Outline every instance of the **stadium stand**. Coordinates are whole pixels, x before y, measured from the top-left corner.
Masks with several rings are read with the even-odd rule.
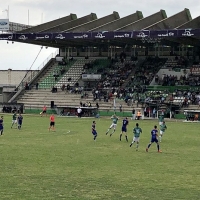
[[[168,109],[176,105],[181,107],[188,106],[199,106],[199,66],[199,37],[198,32],[200,17],[192,19],[189,9],[185,9],[168,18],[165,9],[144,18],[142,12],[138,11],[128,16],[120,18],[119,14],[115,11],[111,14],[98,19],[96,14],[92,13],[83,17],[79,18],[74,14],[33,27],[29,27],[16,32],[14,36],[7,38],[7,40],[54,47],[59,48],[59,56],[64,58],[66,64],[58,63],[55,57],[41,70],[33,77],[27,81],[23,80],[23,86],[18,87],[18,93],[9,101],[23,103],[26,107],[39,108],[44,104],[50,106],[50,101],[55,101],[55,105],[60,106],[68,105],[71,106],[78,106],[80,101],[89,102],[93,104],[98,103],[102,110],[113,110],[115,98],[117,106],[122,105],[124,111],[130,112],[133,107],[140,107],[144,108],[148,106],[150,110],[163,108]],[[94,75],[101,75],[101,80],[82,80],[82,74]],[[28,83],[29,90],[24,90],[24,83]],[[57,89],[53,92],[52,87]],[[192,90],[191,94],[187,93]]]

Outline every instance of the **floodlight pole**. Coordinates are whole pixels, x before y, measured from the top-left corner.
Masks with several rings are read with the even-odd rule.
[[[8,5],[8,9],[3,10],[2,12],[7,12],[7,19],[9,19],[9,7]]]
[[[28,26],[29,24],[29,9],[28,11]]]

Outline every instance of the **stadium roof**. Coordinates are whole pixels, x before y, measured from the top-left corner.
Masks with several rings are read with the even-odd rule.
[[[112,45],[113,46],[141,45],[142,46],[151,45],[155,43],[160,43],[166,45],[171,44],[175,45],[184,44],[196,46],[200,46],[200,17],[192,19],[189,9],[185,8],[184,10],[168,18],[165,10],[161,10],[145,18],[140,10],[130,15],[120,18],[119,13],[114,11],[112,14],[100,18],[94,13],[78,18],[76,14],[71,14],[68,16],[45,23],[37,26],[31,27],[9,34],[0,35],[0,39],[9,40],[26,43],[60,48],[67,47],[94,46]]]

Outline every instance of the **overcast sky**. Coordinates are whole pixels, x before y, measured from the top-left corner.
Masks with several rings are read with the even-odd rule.
[[[146,17],[157,12],[161,9],[165,10],[168,17],[169,17],[187,8],[190,10],[193,19],[199,16],[200,4],[197,0],[164,0],[166,1],[158,0],[126,0],[122,1],[116,0],[5,0],[0,0],[0,19],[4,19],[7,18],[7,12],[1,12],[9,7],[9,21],[17,23],[35,25],[43,23],[62,17],[66,16],[72,13],[76,14],[78,18],[82,17],[91,13],[96,13],[98,18],[111,14],[113,11],[117,11],[121,17],[123,17],[135,13],[138,9],[138,11],[142,11],[144,17]],[[10,43],[8,45],[6,41],[0,41],[0,69],[6,70],[10,68],[14,70],[17,69],[29,69],[33,63],[41,48],[40,46],[34,45],[15,43],[14,44]],[[38,58],[32,67],[32,69],[37,69],[52,53],[56,52],[56,49],[52,48],[43,48]]]

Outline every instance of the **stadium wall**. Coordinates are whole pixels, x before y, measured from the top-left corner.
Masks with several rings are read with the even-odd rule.
[[[6,70],[0,70],[0,85],[4,86],[7,85],[5,86],[11,85],[18,86],[26,74],[27,72],[27,70],[15,70],[10,69]],[[27,77],[30,75],[31,77],[31,73],[33,73],[37,71],[38,70],[31,70],[30,72],[29,70]]]

